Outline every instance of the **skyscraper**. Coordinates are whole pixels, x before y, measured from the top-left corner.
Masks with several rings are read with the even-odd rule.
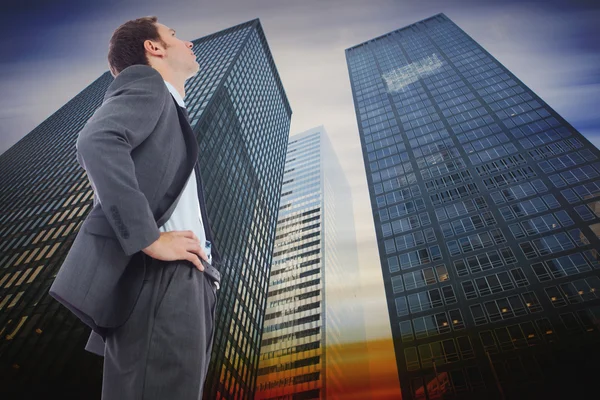
[[[350,299],[343,296],[353,294],[357,289],[358,264],[356,254],[356,244],[350,188],[341,169],[324,127],[320,126],[290,137],[287,153],[265,317],[256,394],[256,399],[279,399],[283,398],[306,399],[336,398],[332,394],[342,394],[346,382],[344,350],[352,341],[365,342],[361,307],[347,303]],[[350,309],[359,310],[352,316],[342,313]],[[346,293],[341,293],[340,288],[348,289]]]
[[[599,241],[600,151],[501,64],[442,13],[345,50],[354,99],[402,391],[404,399],[463,398],[574,398],[587,391],[596,392],[600,316]]]
[[[291,110],[259,21],[256,19],[193,41],[201,72],[186,82],[186,106],[200,149],[200,169],[206,189],[207,210],[214,229],[216,245],[227,260],[218,297],[215,338],[205,389],[206,398],[252,398],[258,364],[259,344],[275,230],[278,203],[290,123]],[[99,78],[0,157],[1,184],[0,209],[0,393],[25,393],[35,389],[38,393],[81,393],[84,398],[99,397],[103,360],[83,351],[89,330],[48,295],[48,290],[82,221],[90,210],[92,193],[84,172],[75,160],[75,140],[86,121],[101,104],[103,96],[113,77],[107,72]]]

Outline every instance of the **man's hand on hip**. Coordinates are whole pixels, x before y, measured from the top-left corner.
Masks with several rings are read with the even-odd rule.
[[[199,271],[204,271],[204,267],[201,262],[200,258],[208,262],[207,257],[197,237],[193,232],[189,231],[179,231],[161,232],[159,238],[149,246],[142,250],[144,253],[153,258],[165,261],[187,260],[193,263]]]

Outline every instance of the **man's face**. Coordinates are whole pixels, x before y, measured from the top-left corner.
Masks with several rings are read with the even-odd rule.
[[[164,59],[169,66],[175,73],[184,75],[186,79],[195,75],[199,69],[199,65],[192,50],[193,45],[191,42],[182,40],[176,37],[174,30],[160,23],[156,23],[159,34],[162,39],[167,45]]]

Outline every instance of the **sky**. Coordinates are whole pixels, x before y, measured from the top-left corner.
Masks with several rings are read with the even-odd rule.
[[[321,125],[326,128],[353,191],[363,295],[360,300],[368,320],[367,337],[373,340],[385,339],[390,333],[374,229],[344,49],[442,12],[472,37],[594,144],[600,147],[600,39],[600,7],[598,1],[432,0],[319,0],[262,0],[214,1],[184,0],[159,1],[105,0],[101,2],[72,0],[60,1],[18,1],[1,2],[0,27],[4,32],[0,37],[0,153],[4,152],[108,69],[106,57],[108,41],[114,29],[127,20],[148,15],[157,15],[160,22],[175,29],[180,38],[191,40],[259,17],[293,112],[291,135]]]

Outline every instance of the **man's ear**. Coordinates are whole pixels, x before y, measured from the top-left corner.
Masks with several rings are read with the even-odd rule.
[[[164,50],[160,43],[159,42],[155,42],[149,39],[144,41],[144,48],[150,55],[159,57],[163,55]]]

